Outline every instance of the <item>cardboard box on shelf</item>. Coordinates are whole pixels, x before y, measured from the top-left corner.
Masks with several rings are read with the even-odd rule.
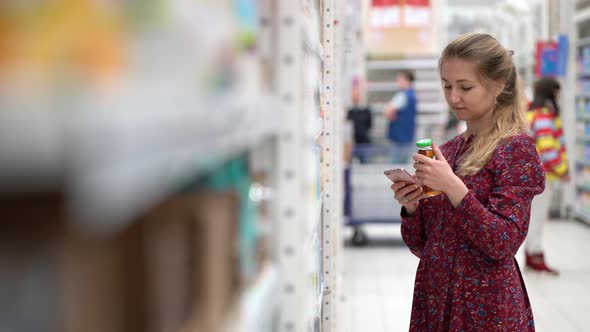
[[[63,308],[61,304],[62,287],[60,282],[61,274],[62,249],[64,201],[62,193],[10,194],[3,192],[0,196],[0,257],[0,269],[0,309],[0,322],[5,331],[62,331]]]
[[[143,253],[143,232],[141,223],[133,223],[130,227],[115,235],[108,237],[98,237],[87,234],[82,234],[71,230],[66,233],[64,256],[63,276],[65,317],[65,332],[71,332],[83,331],[88,332],[110,331],[115,332],[147,331],[145,307],[145,281]]]
[[[238,247],[238,219],[239,203],[237,195],[231,191],[224,193],[196,194],[190,199],[191,207],[191,222],[195,226],[192,231],[195,236],[195,240],[193,248],[196,258],[193,268],[195,279],[195,283],[193,308],[196,325],[204,332],[211,332],[220,331],[234,299],[238,297],[240,289],[240,281]]]
[[[190,308],[194,283],[191,279],[192,248],[193,236],[189,231],[190,227],[190,203],[184,195],[174,197],[154,209],[144,219],[145,224],[144,243],[146,266],[146,291],[148,295],[147,304],[148,313],[147,318],[150,332],[179,331],[190,318]]]
[[[147,263],[146,275],[147,283],[150,331],[156,332],[179,331],[197,332],[202,331],[213,332],[220,331],[233,303],[239,292],[238,234],[238,212],[239,206],[236,194],[232,192],[205,192],[203,193],[184,193],[161,205],[146,217],[145,243]]]
[[[104,235],[90,234],[72,226],[76,223],[68,219],[63,198],[57,194],[20,197],[0,197],[0,214],[3,219],[1,249],[3,279],[8,286],[0,287],[8,296],[0,302],[14,314],[3,316],[2,322],[8,322],[13,329],[45,329],[49,331],[83,332],[158,332],[179,331],[189,326],[191,332],[200,331],[212,332],[221,331],[233,308],[238,307],[240,291],[240,272],[238,242],[240,202],[235,192],[180,193],[170,198],[116,234]]]

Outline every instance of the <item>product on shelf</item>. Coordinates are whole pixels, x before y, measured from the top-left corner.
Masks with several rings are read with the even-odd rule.
[[[234,92],[245,96],[260,94],[268,88],[267,76],[263,75],[262,60],[256,51],[258,18],[258,2],[253,0],[191,1],[135,0],[121,2],[96,0],[59,0],[47,2],[8,0],[0,3],[0,92],[8,96],[58,96],[65,95],[69,98],[82,98],[80,105],[89,108],[106,98],[122,98],[144,93],[150,85],[177,86],[183,89],[193,88],[193,95],[201,94],[209,96]],[[55,105],[44,105],[49,109],[67,104],[58,100]]]
[[[584,47],[583,49],[582,47],[582,52],[581,65],[579,69],[580,69],[581,73],[590,73],[590,47]]]

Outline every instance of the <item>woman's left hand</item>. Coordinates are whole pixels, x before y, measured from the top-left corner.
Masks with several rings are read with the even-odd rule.
[[[432,146],[436,159],[433,159],[420,154],[413,155],[415,161],[414,165],[416,177],[420,183],[429,187],[435,190],[446,192],[460,179],[455,175],[452,169],[437,146],[433,142]]]
[[[446,194],[454,207],[457,207],[470,190],[467,187],[459,177],[455,175],[452,169],[437,146],[433,143],[432,147],[435,154],[436,160],[419,154],[417,154],[412,158],[416,161],[414,164],[416,178],[424,185],[428,186],[434,190],[442,191]]]

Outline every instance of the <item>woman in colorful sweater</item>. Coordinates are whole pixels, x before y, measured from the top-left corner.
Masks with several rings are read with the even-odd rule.
[[[534,98],[529,108],[528,116],[531,136],[534,138],[537,149],[546,174],[546,187],[544,192],[533,199],[531,221],[525,246],[526,266],[536,271],[545,272],[557,275],[558,271],[550,267],[545,263],[544,252],[542,244],[543,226],[548,215],[551,203],[555,198],[556,189],[562,181],[569,181],[568,168],[568,161],[557,99],[560,91],[560,85],[555,79],[548,77],[537,81],[534,86]]]

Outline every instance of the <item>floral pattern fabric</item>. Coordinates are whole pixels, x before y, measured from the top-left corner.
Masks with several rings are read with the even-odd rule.
[[[524,133],[506,139],[499,144],[487,166],[474,175],[461,178],[470,191],[455,209],[445,194],[421,200],[418,210],[410,217],[403,208],[401,229],[404,242],[420,260],[416,275],[410,327],[410,332],[461,331],[503,331],[507,332],[534,331],[534,322],[530,303],[520,270],[514,256],[526,237],[528,229],[532,198],[544,190],[545,182],[544,173],[532,138]],[[460,135],[441,146],[441,151],[455,172],[458,168],[457,161],[472,143],[473,135],[467,139]]]

